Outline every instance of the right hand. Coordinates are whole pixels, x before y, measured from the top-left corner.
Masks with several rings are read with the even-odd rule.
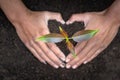
[[[18,35],[27,48],[28,48],[39,61],[46,64],[46,62],[48,63],[55,68],[58,68],[60,65],[60,67],[64,67],[63,62],[61,60],[65,61],[65,56],[61,50],[53,43],[46,43],[39,41],[35,41],[35,39],[41,36],[49,33],[49,30],[47,26],[48,26],[48,20],[53,20],[53,19],[58,21],[64,24],[64,21],[59,13],[55,13],[46,11],[40,12],[35,12],[29,11],[28,16],[22,18],[22,20],[19,20],[19,21],[15,23],[13,21],[13,24],[15,27]]]

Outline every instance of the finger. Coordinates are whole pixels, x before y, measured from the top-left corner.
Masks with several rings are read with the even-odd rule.
[[[98,44],[98,48],[96,49],[91,50],[86,57],[85,61],[83,61],[83,64],[85,64],[89,62],[94,58],[107,47],[106,42],[105,44],[106,39],[110,39],[109,38],[105,38],[105,40],[104,38],[102,42],[99,42],[103,44]],[[107,35],[106,37],[108,37]],[[97,47],[97,46],[96,45],[96,47]]]
[[[95,58],[98,54],[102,52],[105,48],[103,47],[104,48],[100,48],[94,51],[89,53],[90,54],[92,55],[88,55],[86,59],[86,60],[82,63],[85,64],[89,62]]]
[[[56,13],[50,12],[49,11],[48,20],[51,19],[55,20],[62,23],[63,24],[65,24],[65,22],[62,17],[60,13]]]
[[[85,60],[84,64],[88,63],[89,62],[94,58],[101,52],[106,48],[107,48],[107,47],[112,41],[116,34],[117,34],[118,30],[116,27],[116,30],[113,26],[111,30],[109,30],[108,35],[109,33],[112,34],[108,36],[106,35],[107,38],[105,38],[102,44],[104,45],[101,47],[97,50],[96,50],[95,54],[90,56],[87,60]],[[115,31],[112,31],[113,30]],[[107,44],[107,45],[106,46],[106,44]]]
[[[40,46],[43,52],[44,50],[44,52],[49,59],[54,63],[57,65],[62,67],[63,69],[64,65],[60,59],[54,54],[56,53],[53,53],[45,43],[41,42],[37,42],[39,46],[39,48]]]
[[[42,57],[40,57],[40,55],[35,51],[33,47],[28,44],[26,44],[26,46],[33,54],[39,61],[45,64],[46,64],[45,60],[42,59]]]
[[[109,31],[108,29],[105,34],[104,32],[104,36],[102,36],[102,38],[98,40],[97,34],[96,36],[95,36],[91,39],[89,41],[90,44],[94,42],[95,43],[94,46],[91,47],[91,51],[90,49],[89,51],[85,56],[81,57],[78,57],[82,60],[80,60],[75,64],[73,64],[72,68],[74,69],[81,65],[82,63],[86,63],[87,62],[86,59],[89,59],[92,55],[97,56],[99,54],[95,54],[98,49],[99,51],[100,46],[102,45],[104,44],[100,44],[104,41],[104,38],[105,40],[107,35]],[[83,56],[81,54],[78,55]],[[104,46],[102,46],[102,47],[103,47]],[[98,53],[98,52],[97,51],[97,53]]]
[[[91,41],[89,41],[84,49],[80,52],[79,51],[77,57],[72,60],[71,61],[67,63],[66,68],[69,68],[74,65],[78,62],[81,61],[81,62],[84,61],[84,58],[92,48],[93,46],[94,48],[94,46],[96,43],[97,42],[91,43]]]
[[[88,19],[88,14],[87,16],[84,12],[83,14],[73,14],[71,18],[65,23],[67,24],[71,24],[76,21],[83,22],[85,23],[85,26]]]
[[[97,56],[99,54],[95,52],[99,50],[99,46],[96,46],[96,48],[92,48],[85,57],[81,58],[83,59],[81,60],[71,67],[74,69],[75,69],[83,63],[84,64],[86,64],[91,57],[91,56],[95,55],[93,56]]]
[[[82,43],[78,43],[75,48],[76,55],[78,55],[79,52],[84,48],[87,43],[87,41],[83,41]],[[66,62],[68,62],[72,60],[73,59],[74,59],[73,55],[70,53],[66,58]]]
[[[17,32],[20,38],[25,44],[25,45],[32,53],[39,61],[45,64],[46,64],[45,60],[41,59],[43,58],[39,56],[39,55],[33,47],[31,46],[30,45],[26,40],[25,42],[26,38],[29,39],[29,37],[25,35],[29,34],[25,32],[27,31],[22,32],[24,31],[18,30]],[[19,31],[20,31],[20,32],[19,33]]]
[[[37,52],[37,54],[38,52],[40,56],[48,63],[55,68],[56,68],[60,67],[56,64],[50,59],[48,57],[45,53],[41,48],[41,47],[37,45],[39,44],[34,43],[36,42],[31,41],[31,46],[33,46],[33,47]]]
[[[116,29],[116,25],[114,28],[114,26],[109,30],[108,34],[105,39],[103,43],[104,44],[110,44],[116,35],[119,29],[117,27]],[[110,35],[109,36],[109,34],[110,34]]]
[[[24,31],[20,29],[16,29],[16,31],[19,37],[24,44],[27,44],[28,40],[29,38],[30,40],[30,38],[26,32],[27,31]],[[21,27],[20,25],[19,27]],[[30,35],[30,34],[29,33],[29,35]]]
[[[79,54],[81,50],[83,50],[85,48],[88,41],[83,41],[82,43],[78,43],[75,48],[76,55],[77,54]],[[73,54],[69,54],[66,59],[66,62],[68,62],[72,60],[73,59],[75,58],[71,55]],[[95,37],[95,36],[94,35],[94,37]],[[92,41],[92,43],[93,43],[93,42]]]
[[[65,61],[65,55],[64,54],[55,44],[51,43],[47,43],[48,47],[55,53],[55,55],[63,61]]]

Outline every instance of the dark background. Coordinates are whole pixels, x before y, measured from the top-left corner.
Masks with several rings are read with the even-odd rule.
[[[120,80],[120,48],[119,50],[120,44],[120,30],[119,32],[113,41],[109,46],[107,49],[106,49],[98,56],[92,61],[89,63],[85,65],[83,65],[76,69],[75,70],[71,69],[66,69],[58,68],[60,69],[55,69],[49,65],[45,65],[39,62],[24,45],[20,40],[16,33],[16,32],[13,26],[7,19],[2,11],[0,11],[0,80]],[[95,11],[101,11],[107,8],[112,4],[114,0],[24,0],[24,4],[30,9],[34,11],[46,11],[44,10],[50,11],[59,12],[62,14],[63,18],[65,21],[68,20],[73,13],[79,13]],[[58,32],[58,29],[53,27],[56,27],[60,25],[71,35],[78,30],[83,29],[83,24],[81,23],[75,23],[71,25],[63,25],[54,21],[49,21],[49,25],[51,32]],[[67,51],[66,48],[62,48],[64,47],[64,44],[58,44],[58,45],[62,50],[64,53],[68,53],[68,49]]]

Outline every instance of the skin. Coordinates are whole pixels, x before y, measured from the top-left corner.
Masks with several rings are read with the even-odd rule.
[[[38,41],[40,42],[35,41],[36,37],[37,39],[38,37],[49,33],[49,30],[47,26],[48,26],[48,20],[53,19],[51,20],[56,20],[64,24],[64,22],[60,14],[59,13],[44,11],[32,11],[26,8],[22,2],[21,0],[0,0],[0,4],[1,8],[4,12],[8,18],[14,26],[18,35],[19,36],[21,40],[25,45],[39,61],[45,64],[46,64],[46,62],[55,68],[62,67],[64,67],[64,65],[62,61],[62,60],[65,61],[65,56],[61,51],[55,44],[51,43],[47,43],[47,44],[43,42]]]
[[[88,30],[99,30],[99,31],[94,37],[87,41],[81,42],[83,43],[79,43],[75,46],[75,50],[77,55],[77,56],[75,59],[70,53],[67,57],[66,59],[67,65],[66,63],[66,68],[71,68],[71,66],[74,70],[75,69],[82,64],[85,64],[91,61],[92,60],[106,48],[107,48],[107,47],[112,41],[116,35],[118,31],[120,23],[120,14],[119,16],[120,12],[119,10],[120,6],[120,0],[116,0],[111,6],[111,7],[101,12],[90,12],[79,14],[73,14],[71,18],[65,23],[70,24],[76,21],[80,21],[79,22],[83,21],[85,24],[85,29]]]

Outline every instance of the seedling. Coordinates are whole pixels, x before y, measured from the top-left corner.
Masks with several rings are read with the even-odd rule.
[[[65,42],[67,46],[67,47],[72,54],[74,58],[75,57],[76,57],[75,49],[73,45],[70,41],[70,39],[72,39],[76,42],[81,42],[87,40],[88,40],[94,36],[98,31],[99,30],[82,30],[75,33],[74,33],[72,37],[68,37],[67,31],[66,33],[62,28],[62,27],[59,26],[60,34],[56,33],[52,33],[45,35],[42,36],[37,38],[36,41],[40,41],[53,43],[57,43],[62,41],[65,40]]]

